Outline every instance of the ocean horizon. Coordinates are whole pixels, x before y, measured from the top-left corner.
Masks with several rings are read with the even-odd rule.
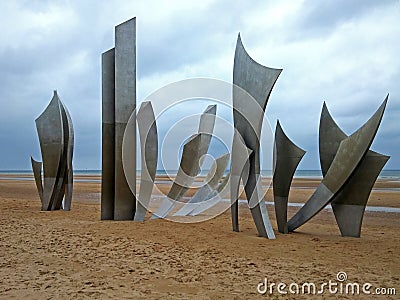
[[[294,177],[297,178],[322,178],[322,174],[321,170],[308,170],[305,169],[301,170],[296,170]],[[378,178],[381,179],[393,179],[400,180],[400,169],[385,169],[381,171],[381,172]],[[12,175],[16,175],[20,174],[25,175],[31,175],[33,174],[32,170],[0,170],[0,174],[7,175],[7,174]],[[79,169],[74,171],[74,175],[101,175],[101,170]],[[169,174],[169,175],[173,176],[177,174],[177,170],[157,170],[157,175],[165,175]],[[272,176],[272,170],[262,170],[261,172],[264,177]],[[208,170],[202,170],[198,176],[204,176],[208,174]],[[137,174],[140,175],[140,170],[137,170]]]

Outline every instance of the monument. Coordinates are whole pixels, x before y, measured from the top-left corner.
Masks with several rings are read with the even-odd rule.
[[[331,205],[342,236],[360,237],[363,216],[370,193],[377,178],[382,169],[390,157],[370,150],[369,149],[355,170],[338,194],[331,200]],[[319,134],[319,147],[321,168],[323,176],[326,175],[339,148],[341,141],[345,140],[347,136],[339,127],[333,119],[329,112],[325,103],[324,103],[321,115]]]
[[[152,215],[152,219],[168,216],[166,215],[173,210],[176,204],[184,195],[192,184],[195,178],[199,173],[201,165],[201,159],[208,151],[215,123],[216,109],[216,105],[209,105],[201,115],[199,124],[198,133],[192,136],[184,145],[180,163],[179,169],[171,188],[156,213]]]
[[[132,192],[127,182],[123,168],[122,157],[122,147],[123,137],[128,120],[136,108],[136,18],[133,18],[115,27],[115,47],[107,51],[102,54],[102,176],[101,199],[101,220],[133,220],[136,208],[136,199],[135,192]],[[131,132],[134,136],[132,140],[134,144],[133,149],[136,149],[136,130]],[[133,158],[132,161],[134,170],[136,167],[136,153],[132,153]],[[132,175],[136,178],[136,174]]]
[[[144,221],[149,205],[156,175],[158,156],[158,139],[155,113],[149,101],[143,102],[136,115],[136,19],[134,18],[115,27],[115,47],[102,54],[102,167],[101,220],[127,220]],[[360,237],[363,214],[372,188],[376,179],[389,157],[369,150],[381,122],[388,98],[388,96],[372,117],[352,135],[348,136],[338,127],[324,104],[320,119],[319,140],[320,163],[323,175],[322,181],[305,205],[287,222],[288,196],[294,173],[305,152],[287,137],[278,120],[275,134],[273,186],[275,209],[279,233],[287,233],[293,231],[308,221],[331,202],[338,225],[343,236]],[[270,222],[263,193],[260,166],[260,138],[265,110],[272,90],[282,70],[266,67],[253,60],[245,50],[239,33],[236,45],[233,72],[232,102],[234,129],[231,154],[225,154],[217,159],[202,186],[188,202],[179,207],[173,216],[194,216],[200,214],[222,200],[220,194],[222,190],[230,190],[232,226],[234,231],[239,231],[238,210],[239,189],[241,181],[259,236],[274,239],[275,235]],[[43,209],[59,209],[65,185],[65,210],[70,208],[72,185],[72,164],[73,132],[69,114],[56,94],[44,113],[36,120],[44,162],[44,186],[41,181],[41,162],[31,161]],[[215,126],[216,105],[211,105],[201,114],[198,132],[192,135],[184,145],[178,172],[168,193],[151,219],[167,217],[192,185],[200,170],[202,159],[208,151]],[[142,165],[138,203],[136,199],[136,125],[139,130]],[[231,161],[230,172],[222,179],[230,157]],[[54,142],[50,148],[47,138]]]
[[[278,119],[275,132],[274,159],[274,163],[275,167],[273,175],[273,191],[276,219],[278,227],[278,231],[281,233],[288,233],[287,222],[287,212],[289,191],[292,180],[297,167],[305,153],[306,152],[294,144],[285,134]]]
[[[229,173],[220,184],[219,182],[223,176],[227,166],[230,157],[229,153],[221,156],[216,159],[213,164],[202,185],[188,202],[183,205],[173,216],[186,216],[188,215],[195,216],[212,207],[214,203],[222,199],[214,199],[215,201],[210,200],[217,196],[227,184],[229,177]]]
[[[288,222],[288,230],[293,231],[308,221],[327,205],[338,197],[353,175],[357,175],[357,170],[367,153],[380,125],[387,102],[388,96],[372,117],[360,128],[356,132],[340,141],[338,145],[336,153],[331,161],[322,156],[321,160],[321,164],[326,172],[320,184],[314,193],[306,203]],[[347,209],[356,210],[359,216],[361,206],[350,201],[352,200],[347,200],[343,204],[343,193],[339,200],[336,215],[342,225],[346,223],[346,217],[352,212],[343,212],[343,209]],[[334,125],[331,129],[334,133],[328,135],[335,139],[341,136]],[[328,145],[329,152],[324,150],[326,146],[323,138],[321,147],[323,155],[328,154],[334,147],[329,149],[330,145]],[[329,128],[324,129],[324,124],[320,132],[327,133]],[[349,204],[354,204],[357,206],[342,206],[348,201]],[[355,191],[354,186],[347,191],[349,192]],[[353,183],[360,179],[354,179]],[[359,172],[364,173],[361,168]],[[374,175],[377,171],[373,171]],[[354,230],[349,231],[354,232]]]
[[[142,103],[136,117],[139,131],[141,150],[141,168],[140,187],[138,201],[134,218],[134,221],[144,221],[150,201],[151,196],[154,184],[157,167],[158,153],[158,137],[155,117],[152,105],[150,101],[147,101]],[[130,156],[131,160],[136,159],[136,157]],[[135,169],[133,173],[137,173]],[[133,176],[130,173],[129,176]]]
[[[73,186],[73,171],[72,164],[74,141],[74,134],[72,122],[70,115],[65,106],[58,96],[57,91],[54,91],[53,97],[46,109],[35,121],[39,139],[43,163],[35,160],[31,157],[31,162],[35,180],[42,206],[42,210],[46,211],[63,209],[70,210],[71,206]],[[42,166],[43,168],[43,181],[42,178]]]
[[[233,71],[233,108],[234,126],[239,134],[235,135],[236,139],[240,135],[246,147],[252,151],[248,160],[248,175],[244,181],[243,170],[234,166],[238,163],[239,148],[235,147],[235,140],[232,147],[231,174],[231,210],[233,230],[239,232],[238,213],[238,185],[241,178],[244,182],[244,189],[259,236],[271,238],[275,237],[269,218],[264,198],[262,194],[262,185],[260,171],[260,136],[265,109],[272,90],[282,70],[265,67],[253,60],[247,53],[243,45],[239,33],[236,46]],[[256,101],[248,102],[244,100],[250,99],[243,94],[247,93]]]

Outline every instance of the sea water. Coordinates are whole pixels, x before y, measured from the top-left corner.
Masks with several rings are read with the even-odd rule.
[[[321,170],[296,170],[294,177],[297,178],[315,178],[322,179],[322,174]],[[381,171],[381,172],[378,178],[381,179],[388,179],[398,181],[400,181],[400,170],[395,170],[385,169]],[[24,178],[24,175],[31,175],[33,174],[32,170],[0,170],[0,175],[3,178],[1,175],[22,175],[21,178]],[[101,176],[101,170],[74,170],[74,175],[86,175]],[[157,170],[157,175],[160,176],[164,175],[175,176],[178,172],[175,170]],[[261,175],[267,177],[272,177],[272,170],[262,170]],[[198,176],[206,176],[209,170],[202,170]],[[140,176],[140,170],[138,170],[136,175]],[[229,173],[227,171],[225,174]]]

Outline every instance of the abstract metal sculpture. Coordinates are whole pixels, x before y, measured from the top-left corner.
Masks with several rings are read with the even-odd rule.
[[[115,27],[115,47],[102,54],[102,174],[101,219],[144,221],[155,181],[158,156],[158,141],[154,110],[150,102],[143,102],[136,116],[136,19],[134,18]],[[287,223],[287,209],[289,192],[294,173],[305,152],[294,144],[284,133],[278,120],[275,135],[273,187],[276,218],[279,232],[284,233],[294,230],[309,220],[330,202],[342,235],[359,237],[366,204],[375,181],[389,157],[369,150],[381,122],[388,98],[387,96],[381,106],[369,120],[349,137],[336,125],[324,103],[320,125],[320,159],[323,176],[322,182],[304,206]],[[270,222],[262,189],[262,181],[260,169],[260,137],[266,106],[273,88],[282,70],[265,67],[252,59],[245,50],[239,33],[235,51],[232,88],[234,131],[232,146],[230,173],[221,181],[231,155],[227,154],[217,158],[204,183],[194,196],[177,211],[173,216],[197,216],[222,200],[221,191],[230,190],[232,226],[234,231],[239,231],[238,212],[239,186],[242,181],[247,199],[259,236],[274,239],[275,235]],[[72,190],[72,168],[73,132],[71,118],[56,93],[46,110],[36,121],[42,150],[44,175],[43,184],[41,173],[42,163],[32,159],[32,166],[43,210],[60,209],[65,194],[64,209],[70,209]],[[208,151],[215,126],[216,105],[209,105],[201,116],[198,133],[191,136],[184,145],[178,172],[167,195],[151,219],[167,217],[192,185],[200,170],[204,157]],[[136,125],[139,129],[142,168],[141,173],[139,201],[136,201]],[[186,92],[175,91],[183,101]]]
[[[176,202],[183,197],[189,186],[192,184],[200,169],[199,160],[202,155],[200,155],[199,150],[201,146],[203,134],[195,134],[184,144],[180,166],[178,173],[170,190],[167,196],[163,201],[156,213],[152,215],[151,219],[162,218],[166,217],[169,212],[173,209]]]
[[[277,80],[282,70],[265,67],[255,61],[249,56],[244,48],[239,33],[235,53],[233,73],[233,106],[234,126],[242,138],[245,144],[252,152],[249,158],[249,166],[247,181],[243,175],[243,171],[235,167],[237,163],[238,151],[233,145],[232,150],[232,157],[231,174],[233,181],[240,177],[244,181],[245,191],[250,207],[253,219],[257,228],[259,236],[271,238],[275,238],[274,232],[270,223],[262,191],[261,177],[260,172],[260,138],[262,123],[266,106],[273,87]],[[232,204],[231,208],[233,231],[239,231],[238,216],[238,191],[237,182],[231,185],[231,200]],[[245,102],[248,98],[244,97],[244,92],[246,92],[255,100],[252,102]],[[239,135],[235,135],[237,139]]]
[[[211,191],[211,193],[207,195],[203,201],[193,210],[187,215],[194,216],[196,216],[213,207],[221,201],[223,201],[222,195],[223,193],[224,195],[223,190],[228,190],[227,186],[229,182],[230,176],[229,172],[223,180],[217,187],[216,189]]]
[[[205,203],[205,201],[210,200],[218,194],[217,188],[219,187],[222,191],[223,186],[217,185],[224,174],[226,168],[231,154],[225,154],[215,160],[203,184],[199,189],[187,203],[183,205],[183,207],[176,212],[173,216],[179,216],[196,215],[209,208],[212,203]],[[225,186],[228,180],[225,180]]]
[[[102,150],[102,173],[101,220],[134,220],[136,205],[135,191],[132,192],[127,182],[124,171],[122,160],[122,143],[126,125],[129,119],[136,107],[136,18],[133,18],[115,27],[115,47],[102,54]],[[132,131],[134,136],[132,140],[133,145],[133,149],[136,149],[136,131]],[[131,160],[134,169],[136,169],[136,152],[131,154],[135,159]]]
[[[42,210],[58,210],[62,208],[70,211],[72,198],[73,178],[72,162],[74,141],[74,135],[72,121],[68,111],[54,90],[53,98],[45,110],[35,121],[39,138],[40,145],[43,163],[36,161],[31,157],[32,167],[37,188],[42,204]],[[43,166],[43,182],[42,179],[42,164]]]
[[[373,186],[380,172],[390,157],[369,150],[359,164],[354,172],[338,194],[334,198],[331,203],[334,214],[342,236],[360,237],[363,216],[368,199]],[[332,162],[342,140],[348,137],[338,126],[333,119],[324,103],[321,115],[319,134],[319,147],[321,168],[323,176],[325,176]]]
[[[384,113],[388,97],[386,97],[382,104],[370,119],[360,128],[350,136],[342,140],[332,161],[321,183],[314,193],[306,203],[288,222],[288,230],[292,231],[302,225],[314,216],[330,202],[334,200],[343,187],[353,174],[366,154],[376,134]]]
[[[273,190],[275,210],[278,229],[279,233],[288,233],[287,222],[287,211],[289,191],[293,176],[298,165],[305,153],[305,151],[297,146],[287,137],[282,128],[279,121],[277,121],[275,136],[274,161],[275,167],[273,177]]]
[[[144,221],[145,216],[148,208],[154,184],[157,166],[158,154],[158,144],[157,129],[154,112],[152,107],[151,102],[147,101],[142,103],[137,114],[137,123],[139,130],[141,149],[141,170],[140,187],[138,201],[134,218],[134,221]]]
[[[201,159],[208,151],[215,123],[216,105],[209,105],[200,117],[200,122],[197,134],[192,136],[184,146],[178,172],[170,190],[157,211],[152,217],[152,219],[165,217],[175,206],[175,203],[181,199],[187,191],[200,171],[201,163]]]

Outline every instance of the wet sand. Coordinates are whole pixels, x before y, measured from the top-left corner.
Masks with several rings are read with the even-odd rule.
[[[213,219],[201,223],[185,224],[162,220],[145,221],[145,223],[100,221],[100,182],[76,182],[71,212],[58,211],[40,212],[40,201],[33,181],[0,180],[0,299],[90,298],[113,299],[129,298],[228,299],[278,298],[279,293],[261,296],[257,291],[257,286],[265,277],[270,282],[298,283],[311,282],[319,284],[335,279],[338,271],[347,272],[348,282],[370,283],[375,287],[394,287],[400,294],[400,213],[365,212],[361,238],[341,238],[331,210],[324,210],[296,232],[288,235],[276,234],[276,241],[257,237],[257,233],[248,208],[244,205],[240,206],[240,233],[232,232],[229,211]],[[377,182],[368,205],[378,206],[400,207],[399,183],[386,180]],[[290,196],[290,202],[305,202],[317,184],[318,180],[299,179],[294,181]],[[276,227],[273,206],[268,206],[270,217],[275,231]],[[159,185],[161,192],[168,191],[169,184]],[[289,207],[289,216],[293,215],[299,208]],[[298,295],[285,295],[282,299],[296,299]],[[352,295],[335,295],[340,298],[353,299]],[[268,202],[273,200],[270,192],[266,196]],[[383,298],[398,299],[398,295]],[[325,299],[333,297],[326,292]]]

